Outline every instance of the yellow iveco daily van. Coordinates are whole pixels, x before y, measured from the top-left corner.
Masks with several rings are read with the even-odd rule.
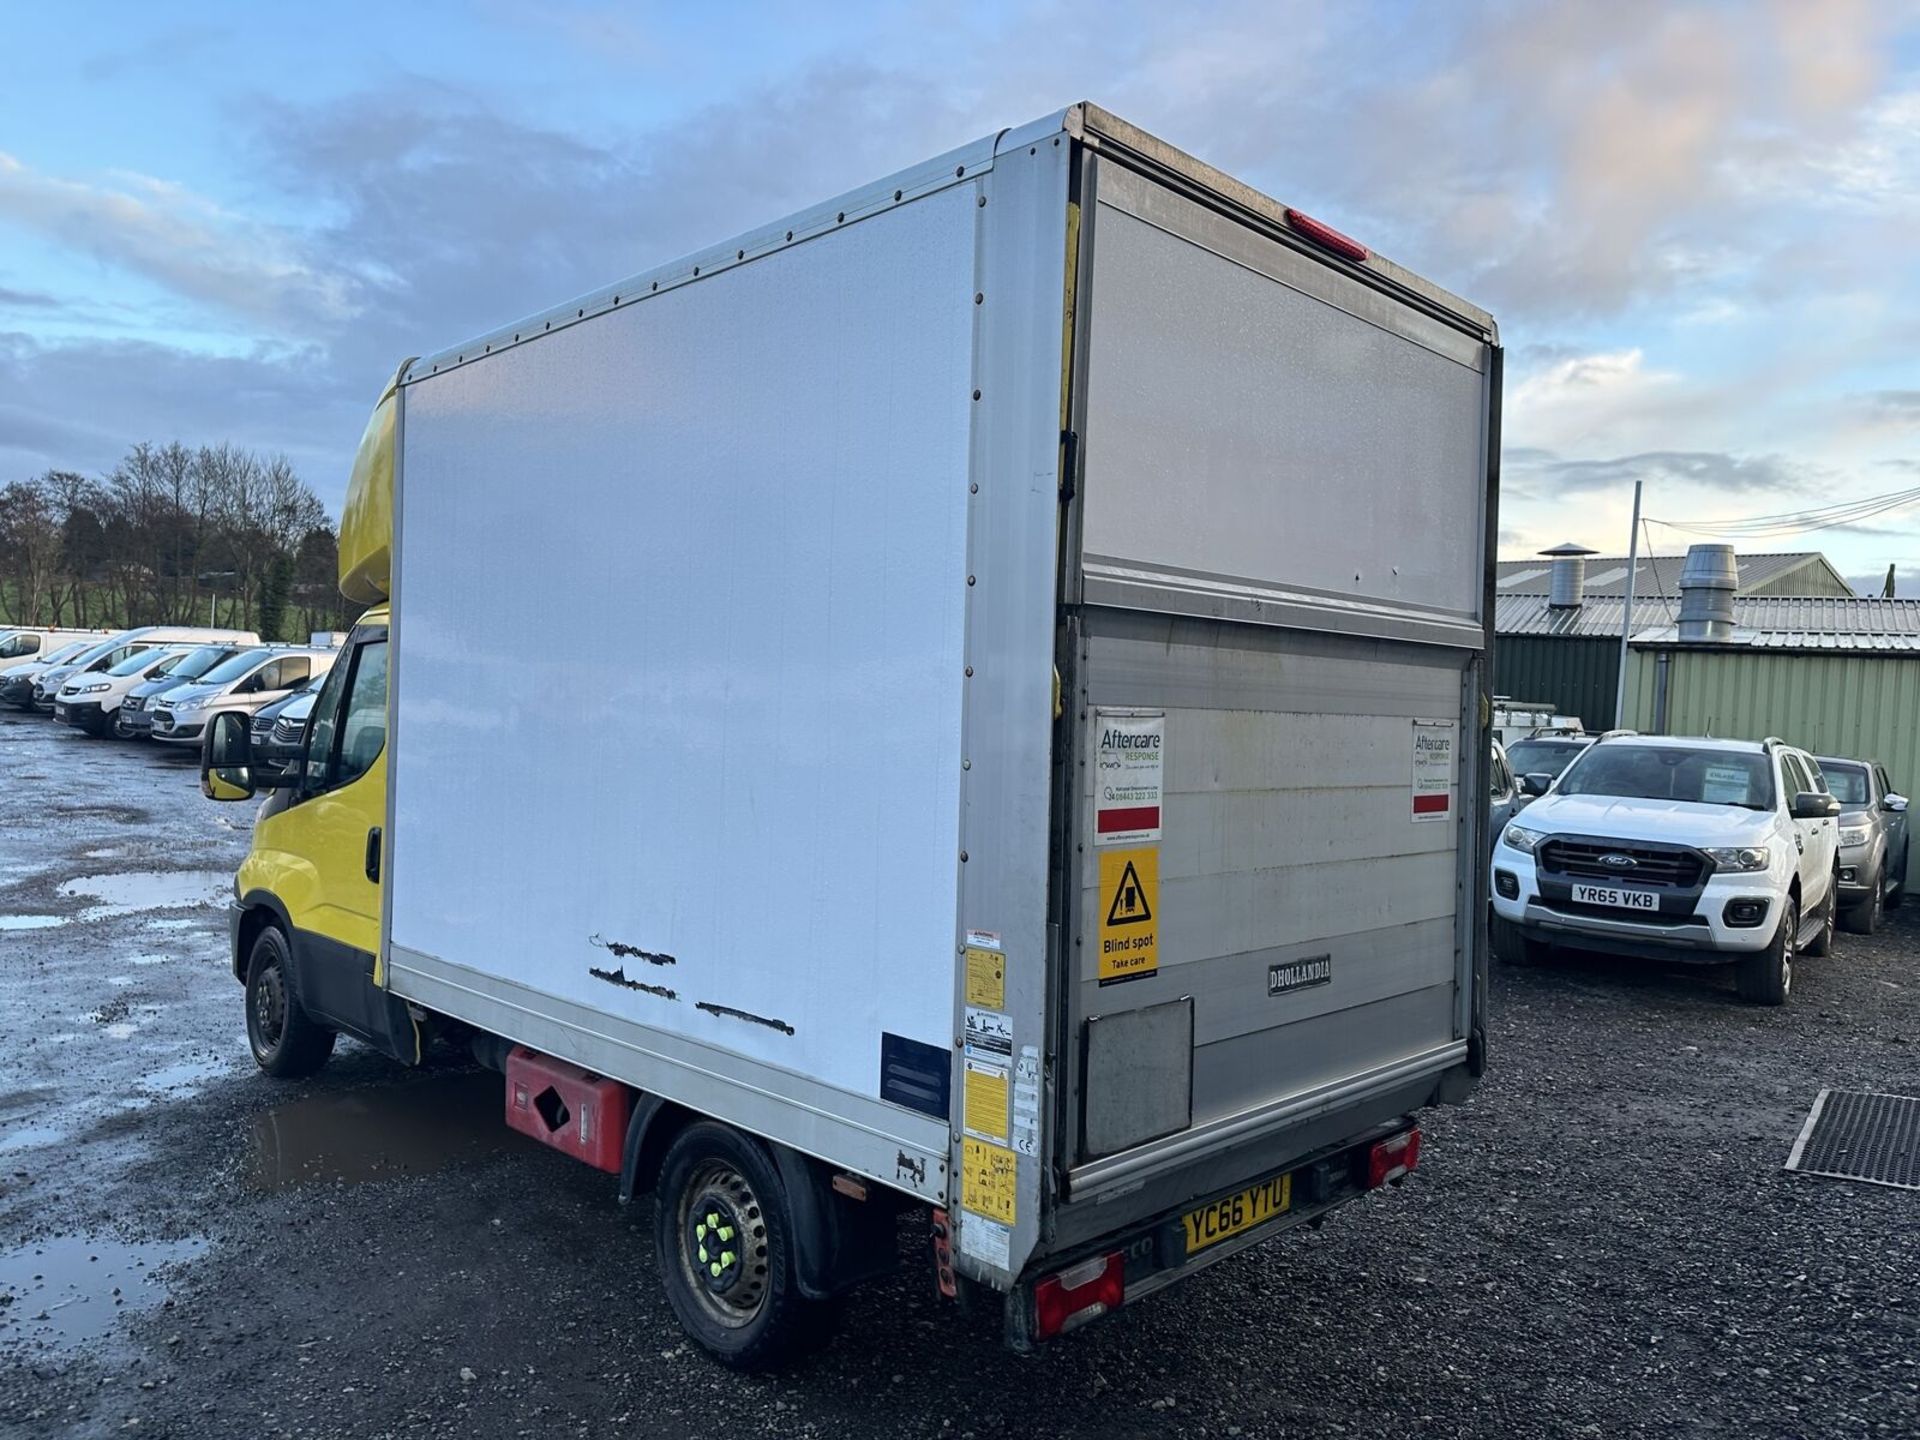
[[[337,1033],[347,1034],[407,1063],[418,1063],[422,1039],[406,1005],[385,990],[379,971],[382,851],[387,779],[390,517],[396,377],[383,394],[358,450],[340,541],[341,587],[349,599],[370,605],[350,632],[312,710],[304,758],[275,778],[243,766],[241,784],[220,770],[244,742],[247,715],[222,716],[208,736],[204,791],[213,799],[245,799],[257,788],[275,787],[256,825],[252,849],[236,875],[232,954],[235,977],[247,987],[246,1028],[256,1062],[271,1075],[289,1077],[313,1072],[330,1056]]]

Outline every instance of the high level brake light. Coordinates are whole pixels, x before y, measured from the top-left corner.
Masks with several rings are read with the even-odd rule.
[[[1124,1253],[1114,1252],[1089,1260],[1042,1281],[1035,1287],[1036,1339],[1053,1338],[1121,1307],[1124,1297]]]
[[[1372,1145],[1368,1157],[1368,1188],[1372,1189],[1403,1178],[1417,1167],[1422,1147],[1422,1137],[1419,1128],[1413,1128]]]
[[[1286,219],[1293,230],[1322,247],[1355,262],[1362,262],[1369,258],[1369,250],[1358,241],[1289,206],[1285,211]]]

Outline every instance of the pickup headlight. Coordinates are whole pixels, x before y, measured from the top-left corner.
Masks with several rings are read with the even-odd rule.
[[[1504,832],[1503,839],[1508,846],[1523,853],[1532,854],[1538,844],[1544,837],[1544,833],[1534,831],[1516,824],[1510,824]]]
[[[1843,826],[1838,829],[1838,843],[1842,846],[1855,846],[1867,843],[1871,828],[1863,825],[1857,826]]]
[[[1770,849],[1764,846],[1751,847],[1731,847],[1709,848],[1704,852],[1713,860],[1717,869],[1724,872],[1754,872],[1767,870],[1770,862]]]

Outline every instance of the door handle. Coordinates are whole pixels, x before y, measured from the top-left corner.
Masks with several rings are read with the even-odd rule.
[[[364,865],[366,877],[370,882],[378,883],[380,879],[382,854],[382,828],[377,826],[369,829],[367,839]]]

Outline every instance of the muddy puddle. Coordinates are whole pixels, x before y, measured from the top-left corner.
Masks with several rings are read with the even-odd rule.
[[[57,892],[64,897],[94,901],[75,918],[86,923],[150,911],[218,907],[232,894],[232,875],[225,871],[191,871],[113,873],[74,879],[60,885]]]
[[[535,1143],[507,1129],[504,1120],[504,1080],[495,1072],[483,1071],[437,1076],[415,1082],[312,1095],[273,1108],[253,1119],[246,1175],[255,1188],[272,1191],[312,1183],[358,1183],[429,1173],[500,1151],[540,1149]]]
[[[163,1268],[194,1257],[205,1248],[203,1240],[131,1243],[105,1236],[81,1234],[36,1241],[0,1253],[0,1338],[62,1346],[95,1340],[108,1334],[120,1316],[159,1304],[166,1296]]]
[[[0,932],[37,930],[57,927],[67,923],[66,917],[41,915],[0,915]]]

